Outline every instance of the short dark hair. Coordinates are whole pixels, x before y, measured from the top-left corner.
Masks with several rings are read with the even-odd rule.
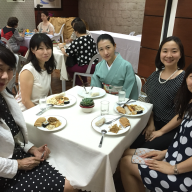
[[[83,21],[78,17],[76,17],[71,23],[72,28],[73,26],[73,24],[77,23],[75,22]]]
[[[112,36],[108,34],[101,34],[97,39],[97,49],[98,47],[98,43],[103,40],[109,40],[113,45],[114,47],[115,45],[115,44],[114,40]]]
[[[47,71],[48,74],[51,74],[56,67],[56,62],[54,58],[53,51],[53,45],[51,40],[46,34],[40,33],[38,33],[33,35],[30,41],[29,48],[29,54],[27,60],[27,62],[31,62],[36,70],[40,73],[41,73],[41,67],[39,66],[39,62],[34,54],[33,55],[32,49],[36,49],[35,48],[39,49],[41,43],[43,42],[47,47],[52,49],[52,55],[49,61],[45,62],[45,64],[44,66]]]
[[[44,14],[48,17],[47,19],[49,22],[50,18],[49,13],[48,11],[42,11],[41,14],[43,13]]]
[[[18,18],[14,17],[10,17],[8,20],[7,25],[10,27],[15,27],[18,23],[19,22]]]
[[[187,84],[186,80],[188,77],[192,72],[192,64],[190,64],[185,71],[185,75],[183,79],[183,81],[181,85],[180,89],[179,89],[175,99],[176,109],[177,114],[179,115],[178,119],[182,119],[184,114],[187,112],[190,117],[192,117],[192,108],[187,108],[188,105],[192,97],[192,93],[189,90],[187,86]]]
[[[170,37],[165,38],[161,43],[156,56],[155,63],[155,64],[158,69],[158,70],[162,70],[165,67],[163,63],[161,62],[160,57],[161,50],[164,44],[170,41],[173,41],[179,46],[181,57],[178,62],[178,64],[177,64],[179,69],[183,69],[185,66],[185,57],[183,44],[182,44],[180,39],[179,38],[174,36],[170,36]]]
[[[15,56],[9,49],[2,45],[0,45],[0,60],[2,60],[5,64],[14,69],[16,68],[16,58]]]
[[[74,26],[74,31],[76,31],[80,34],[85,34],[86,32],[86,27],[83,21],[79,21],[75,23]]]

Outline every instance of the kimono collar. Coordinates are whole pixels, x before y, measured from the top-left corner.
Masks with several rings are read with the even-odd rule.
[[[117,52],[115,52],[116,57],[112,64],[111,65],[110,67],[107,63],[107,61],[105,61],[106,65],[108,69],[109,70],[110,70],[117,57],[119,53]]]

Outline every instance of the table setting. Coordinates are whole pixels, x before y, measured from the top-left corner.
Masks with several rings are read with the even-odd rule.
[[[86,87],[85,89],[82,87],[76,86],[63,93],[49,96],[46,100],[47,104],[53,103],[53,106],[51,107],[38,117],[37,113],[41,110],[39,105],[36,106],[24,112],[23,113],[27,126],[29,134],[29,140],[36,145],[41,145],[42,143],[46,143],[52,151],[51,155],[48,160],[50,164],[57,168],[70,182],[73,187],[83,190],[98,192],[115,192],[115,188],[113,180],[113,175],[116,169],[118,163],[125,149],[127,149],[145,127],[151,114],[152,108],[151,104],[137,101],[126,105],[137,104],[145,107],[142,115],[138,116],[122,114],[115,111],[114,106],[118,105],[119,101],[119,97],[111,94],[102,94],[103,89],[96,87]],[[41,122],[46,127],[46,123],[53,125],[55,121],[59,126],[50,130],[45,127],[38,126],[38,128],[34,125],[37,120],[42,117],[45,118],[41,121],[45,121],[45,125]],[[83,110],[82,106],[93,106],[89,112]],[[62,101],[58,100],[59,104],[54,101],[49,99],[53,98],[59,98],[58,95]],[[64,105],[65,97],[67,97],[70,103]],[[120,101],[121,105],[129,100],[125,97],[124,101]],[[99,95],[95,96],[91,96],[92,93],[99,93]],[[58,105],[63,102],[63,103],[59,108]]]

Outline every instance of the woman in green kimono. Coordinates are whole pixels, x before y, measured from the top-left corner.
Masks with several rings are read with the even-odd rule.
[[[91,79],[91,86],[93,86],[103,88],[109,93],[114,94],[118,94],[118,87],[122,85],[122,89],[126,92],[126,97],[129,98],[137,100],[138,98],[138,89],[134,71],[133,70],[132,65],[127,61],[123,59],[119,53],[115,52],[116,46],[113,37],[107,34],[103,34],[98,37],[97,42],[97,46],[99,53],[103,59],[101,62],[96,65],[96,68],[94,73]]]

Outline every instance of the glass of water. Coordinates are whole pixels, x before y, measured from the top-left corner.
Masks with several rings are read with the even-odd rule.
[[[39,100],[39,105],[41,110],[45,109],[47,106],[47,102],[46,104],[47,97],[46,96],[42,96]]]
[[[101,116],[106,115],[110,114],[109,113],[109,101],[101,101]]]
[[[125,91],[120,90],[118,93],[118,102],[124,102],[125,100],[125,95],[126,95]]]

